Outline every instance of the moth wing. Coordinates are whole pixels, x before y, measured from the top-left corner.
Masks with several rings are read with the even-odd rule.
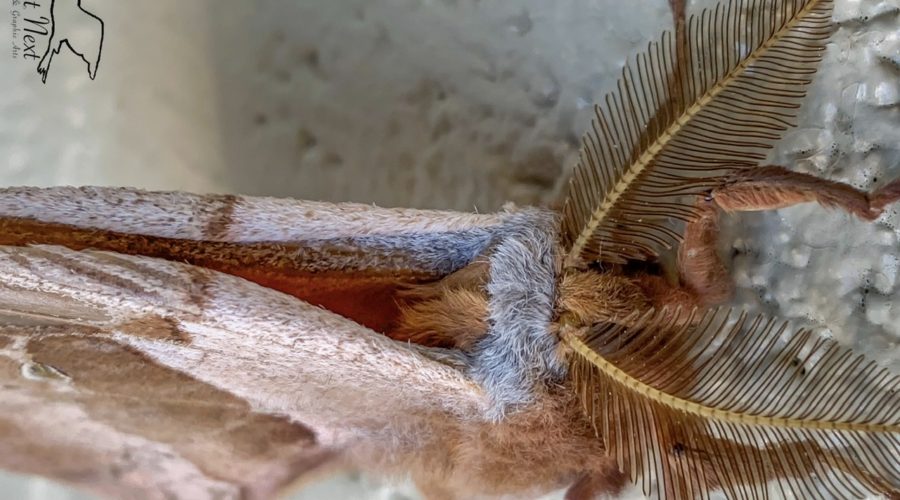
[[[452,356],[395,342],[352,321],[288,295],[233,276],[184,263],[98,251],[77,251],[57,246],[0,247],[0,419],[0,468],[47,476],[111,497],[269,498],[305,474],[359,451],[360,441],[385,453],[397,431],[408,437],[446,433],[456,419],[485,411],[481,390],[456,368]]]
[[[328,309],[382,333],[389,333],[399,314],[397,293],[409,285],[435,281],[463,267],[486,249],[503,223],[503,216],[428,210],[392,209],[349,203],[336,204],[286,199],[224,195],[200,195],[177,192],[150,192],[125,188],[81,187],[83,188],[9,188],[0,190],[0,245],[55,244],[78,250],[92,248],[185,262],[239,276]]]

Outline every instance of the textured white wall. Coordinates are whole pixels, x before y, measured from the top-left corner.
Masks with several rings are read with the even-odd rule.
[[[222,191],[440,208],[492,210],[505,201],[547,203],[557,199],[563,173],[573,165],[580,135],[590,119],[590,105],[611,88],[623,63],[671,24],[665,0],[480,1],[476,0],[215,0],[133,2],[83,0],[83,5],[106,22],[106,41],[96,81],[89,81],[81,62],[67,53],[56,56],[46,85],[41,85],[32,65],[0,54],[0,185],[104,184],[201,191]],[[836,339],[863,349],[895,369],[900,369],[900,295],[897,209],[870,225],[810,205],[764,214],[745,214],[727,218],[723,252],[734,255],[733,270],[739,287],[737,302],[818,325],[828,325]],[[837,0],[838,30],[805,107],[800,124],[771,155],[775,162],[867,188],[900,176],[900,0]],[[47,484],[0,478],[0,498],[56,498]],[[334,498],[361,498],[363,488],[379,499],[396,494],[361,481],[328,484]],[[307,498],[323,498],[322,486],[307,492]],[[691,11],[714,2],[691,2]]]

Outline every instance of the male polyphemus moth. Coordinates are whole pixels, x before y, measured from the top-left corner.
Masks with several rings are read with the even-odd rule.
[[[617,491],[631,479],[647,493],[669,498],[705,497],[719,489],[731,498],[900,496],[900,379],[893,373],[810,331],[795,331],[777,321],[713,307],[727,299],[730,285],[714,246],[719,212],[771,209],[812,201],[872,220],[900,196],[900,181],[868,193],[762,162],[767,149],[788,129],[824,51],[832,25],[830,0],[732,0],[683,23],[675,36],[666,34],[625,70],[617,88],[598,109],[562,211],[513,207],[487,215],[248,197],[201,195],[113,188],[11,188],[0,191],[0,467],[56,478],[114,498],[269,498],[300,479],[349,464],[383,474],[410,474],[428,498],[525,497],[568,486],[567,498],[580,499]]]

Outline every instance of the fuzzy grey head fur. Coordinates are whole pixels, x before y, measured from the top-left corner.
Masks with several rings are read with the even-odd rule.
[[[558,267],[556,235],[557,221],[554,213],[536,208],[507,213],[490,255],[491,277],[487,289],[489,295],[490,327],[488,335],[477,344],[471,355],[471,369],[475,378],[486,390],[494,404],[490,417],[497,419],[516,406],[530,402],[544,383],[560,379],[566,372],[556,353],[558,341],[550,332],[550,325],[553,315]]]

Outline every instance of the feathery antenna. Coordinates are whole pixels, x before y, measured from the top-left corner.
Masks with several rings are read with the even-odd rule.
[[[717,185],[723,175],[758,164],[792,121],[822,56],[831,31],[831,0],[733,0],[689,18],[682,47],[667,33],[624,69],[616,91],[607,95],[583,141],[581,158],[570,184],[564,209],[563,232],[567,267],[579,267],[592,260],[622,263],[628,260],[645,260],[680,240],[677,224],[695,218],[694,199]]]
[[[836,343],[804,330],[790,335],[786,324],[716,309],[698,318],[692,313],[661,311],[628,318],[631,325],[603,324],[584,329],[565,329],[562,340],[574,350],[573,375],[577,391],[607,449],[636,483],[640,478],[646,495],[655,490],[660,498],[706,498],[710,490],[721,486],[730,498],[768,498],[767,483],[798,498],[820,498],[824,491],[834,498],[860,498],[869,494],[900,495],[900,378]]]

